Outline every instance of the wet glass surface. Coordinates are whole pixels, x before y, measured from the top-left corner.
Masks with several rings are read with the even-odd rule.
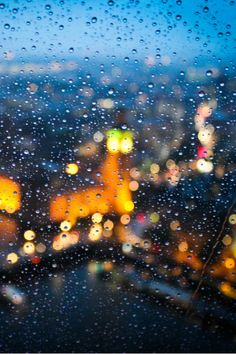
[[[204,323],[200,326],[201,321],[199,319],[190,324],[168,306],[164,306],[154,297],[149,297],[128,289],[122,289],[121,284],[103,276],[96,276],[87,270],[91,269],[91,265],[83,265],[72,270],[51,274],[48,278],[34,280],[27,284],[22,284],[20,289],[28,299],[25,307],[12,309],[7,308],[1,309],[6,336],[1,344],[1,351],[18,351],[18,347],[23,351],[47,351],[106,352],[123,351],[130,352],[135,351],[174,351],[178,352],[197,351],[233,351],[234,343],[230,341],[227,333],[214,333],[214,328],[206,330]],[[120,268],[119,275],[124,271]],[[192,339],[198,338],[197,342]]]
[[[59,1],[13,0],[0,3],[0,26],[2,39],[0,47],[0,305],[2,320],[0,324],[0,350],[4,352],[77,352],[96,352],[235,351],[236,253],[236,188],[235,99],[236,95],[235,40],[235,1],[172,1],[168,0],[148,1]]]

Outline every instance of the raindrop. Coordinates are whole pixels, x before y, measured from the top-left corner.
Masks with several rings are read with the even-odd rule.
[[[151,82],[149,83],[148,84],[148,88],[153,88],[154,86],[155,85]]]
[[[213,73],[212,72],[211,70],[207,70],[206,72],[206,76],[211,77]]]
[[[113,93],[115,92],[114,88],[110,88],[108,92],[109,95],[115,94]]]
[[[200,90],[198,94],[200,98],[204,97],[205,93],[202,89],[201,92]]]

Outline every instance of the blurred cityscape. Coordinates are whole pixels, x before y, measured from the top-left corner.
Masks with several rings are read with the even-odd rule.
[[[62,269],[86,262],[89,276],[98,278],[115,289],[144,294],[148,301],[159,301],[182,317],[187,314],[188,320],[206,327],[210,332],[219,331],[230,336],[229,348],[233,348],[235,338],[236,262],[236,220],[235,189],[236,175],[235,112],[236,86],[235,71],[222,67],[187,67],[185,72],[168,67],[170,58],[164,57],[160,66],[157,57],[148,56],[144,61],[131,61],[95,63],[86,58],[79,63],[75,60],[18,64],[13,61],[0,66],[2,90],[0,94],[1,129],[0,226],[2,298],[14,308],[24,308],[29,300],[23,290],[25,284],[42,275],[51,277],[58,292],[62,284]]]

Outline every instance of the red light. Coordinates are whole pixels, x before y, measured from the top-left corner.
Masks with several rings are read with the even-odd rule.
[[[136,216],[136,220],[139,221],[137,222],[141,224],[145,222],[146,217],[144,213],[140,213]]]
[[[205,158],[207,155],[207,150],[204,146],[200,146],[199,148],[198,146],[198,152],[197,150],[198,157],[203,158]]]
[[[39,264],[41,262],[41,258],[37,256],[35,256],[31,258],[31,262],[34,264]]]

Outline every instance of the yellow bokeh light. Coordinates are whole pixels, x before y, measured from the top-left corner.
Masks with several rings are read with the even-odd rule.
[[[202,128],[201,128],[198,134],[198,138],[202,145],[206,145],[210,143],[212,139],[212,134],[213,134],[211,130],[210,130],[205,127],[204,127]]]
[[[117,153],[119,152],[120,142],[119,144],[119,139],[114,137],[112,137],[107,139],[107,148],[109,152],[113,153]]]
[[[196,166],[199,172],[202,173],[210,173],[213,169],[213,163],[210,161],[206,161],[206,160],[202,158],[198,160]]]
[[[220,284],[219,288],[222,293],[227,296],[228,296],[233,299],[236,300],[236,290],[229,284],[231,283],[224,282]]]
[[[166,163],[166,167],[169,169],[170,169],[176,165],[176,164],[172,159],[168,159]]]
[[[27,241],[31,241],[35,239],[36,235],[34,231],[32,230],[26,230],[24,233],[24,237]]]
[[[79,233],[76,231],[70,231],[72,232],[66,231],[64,231],[58,235],[54,237],[52,246],[54,250],[59,251],[63,249],[66,249],[78,243],[79,239]]]
[[[13,204],[10,204],[6,205],[5,209],[9,214],[13,214],[16,210],[16,209]]]
[[[170,227],[172,231],[176,231],[180,226],[180,222],[178,220],[174,220],[170,223]]]
[[[235,267],[235,262],[233,258],[226,258],[225,262],[224,263],[224,264],[227,269],[231,269]]]
[[[139,187],[139,183],[136,181],[131,181],[129,184],[129,189],[132,191],[137,191]]]
[[[229,218],[229,223],[232,225],[236,224],[236,214],[231,214]]]
[[[68,221],[64,220],[66,221],[62,221],[60,225],[60,229],[63,231],[68,231],[70,230],[72,226],[70,221]]]
[[[23,247],[23,248],[25,254],[30,255],[34,253],[35,251],[35,245],[31,242],[26,242]]]
[[[156,174],[159,173],[160,169],[160,166],[158,164],[154,163],[153,164],[152,163],[150,167],[150,171],[152,174]]]
[[[179,251],[182,252],[186,252],[188,249],[188,243],[186,241],[182,241],[178,246]]]
[[[78,173],[79,169],[78,165],[75,163],[70,163],[66,165],[66,173],[70,175],[74,175]]]
[[[61,241],[57,240],[55,240],[52,245],[53,249],[57,251],[59,251],[63,249],[63,245]]]
[[[102,221],[103,217],[104,216],[100,213],[94,213],[92,216],[92,222],[95,223],[100,223]]]
[[[0,208],[1,210],[5,210],[9,213],[11,214],[15,212],[20,209],[21,203],[21,197],[20,188],[19,184],[4,176],[0,176]]]
[[[101,238],[103,229],[101,224],[97,223],[96,223],[92,225],[89,232],[88,236],[91,241],[97,241]]]
[[[121,223],[124,225],[126,225],[130,223],[130,216],[127,214],[123,214],[120,219]]]
[[[124,205],[125,210],[128,212],[129,212],[133,211],[134,207],[134,203],[131,201],[126,201]]]
[[[151,222],[153,223],[157,223],[159,221],[160,217],[160,215],[156,212],[154,212],[150,214],[150,218],[149,216]]]
[[[11,254],[10,252],[7,256],[7,262],[11,264],[15,264],[18,260],[19,258],[17,254],[13,252]]]
[[[222,241],[222,242],[225,246],[229,246],[232,242],[232,237],[229,235],[225,235]]]
[[[103,226],[105,230],[109,231],[113,229],[114,225],[114,224],[111,220],[107,220],[106,223],[105,221]]]
[[[121,140],[120,145],[120,150],[123,154],[127,154],[131,152],[133,148],[133,140],[131,138],[125,137]]]

